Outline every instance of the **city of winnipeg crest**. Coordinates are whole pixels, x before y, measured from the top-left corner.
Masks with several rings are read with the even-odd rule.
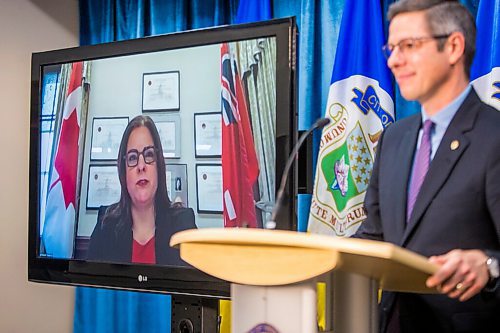
[[[272,326],[264,323],[265,324],[259,324],[257,325],[248,332],[249,333],[279,333],[279,331]]]
[[[393,103],[391,98],[387,92],[381,89],[377,81],[360,75],[358,75],[333,83],[330,88],[326,116],[331,119],[331,123],[323,129],[320,146],[316,176],[310,214],[309,227],[309,232],[347,236],[353,234],[359,225],[366,218],[363,206],[364,196],[369,183],[378,140],[384,128],[394,122]]]

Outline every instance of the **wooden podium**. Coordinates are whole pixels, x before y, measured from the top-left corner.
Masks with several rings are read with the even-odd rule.
[[[437,270],[437,266],[431,263],[424,257],[389,243],[366,240],[342,238],[288,231],[253,229],[201,229],[182,231],[171,237],[170,246],[179,246],[182,259],[204,272],[232,283],[231,292],[233,303],[233,333],[244,332],[251,332],[252,327],[239,327],[247,326],[248,312],[240,313],[249,308],[248,304],[240,307],[242,311],[238,311],[238,302],[248,303],[253,296],[269,301],[270,295],[274,294],[282,298],[287,293],[297,295],[298,300],[286,299],[283,304],[270,300],[281,319],[290,322],[293,313],[299,312],[300,320],[289,327],[298,327],[296,331],[303,333],[316,331],[316,299],[314,278],[332,270],[351,273],[364,277],[372,283],[370,294],[360,300],[361,304],[369,303],[372,321],[367,332],[376,331],[376,300],[377,286],[385,290],[409,292],[429,293],[436,292],[426,287],[425,282],[428,277]],[[290,328],[282,328],[277,331],[291,333]],[[288,305],[299,307],[297,309],[286,309]],[[351,316],[351,321],[365,319]],[[273,322],[268,315],[263,315],[269,321]],[[343,326],[355,328],[356,324]]]

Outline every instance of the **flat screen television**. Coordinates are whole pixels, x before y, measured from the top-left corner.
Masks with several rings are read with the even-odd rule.
[[[262,227],[270,216],[279,179],[296,139],[295,85],[294,81],[296,30],[293,17],[252,24],[219,27],[116,42],[36,53],[32,55],[30,138],[30,174],[28,279],[35,282],[108,287],[213,297],[229,297],[229,284],[199,271],[180,259],[178,251],[167,246],[172,232],[188,228]],[[278,229],[296,230],[296,168],[293,168],[286,190],[287,199],[276,221]],[[141,221],[138,206],[153,202],[154,224],[152,234],[144,236],[139,230]],[[140,127],[150,134],[138,135]]]

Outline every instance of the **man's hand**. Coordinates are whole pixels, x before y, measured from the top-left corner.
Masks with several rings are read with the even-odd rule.
[[[436,273],[427,279],[426,283],[427,287],[432,288],[437,287],[438,291],[452,298],[459,298],[460,301],[465,301],[477,294],[485,287],[489,279],[489,274],[486,265],[487,256],[483,251],[477,250],[453,250],[443,255],[430,257],[428,260],[441,266]]]

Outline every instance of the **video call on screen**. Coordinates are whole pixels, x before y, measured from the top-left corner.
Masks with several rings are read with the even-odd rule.
[[[121,188],[117,168],[118,149],[125,129],[131,120],[138,115],[148,116],[153,120],[161,140],[167,195],[174,206],[193,210],[196,228],[229,227],[261,227],[269,217],[275,194],[276,126],[276,39],[272,37],[148,53],[44,66],[41,83],[39,164],[39,211],[40,257],[85,259],[88,242],[96,225],[99,207],[112,205],[120,200]]]

